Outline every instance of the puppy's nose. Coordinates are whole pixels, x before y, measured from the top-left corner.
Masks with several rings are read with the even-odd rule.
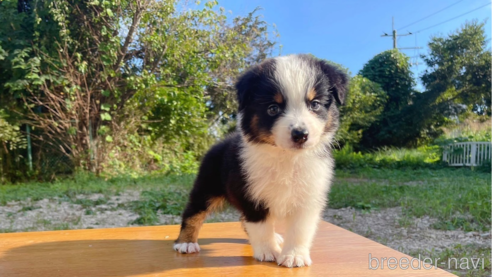
[[[307,141],[308,137],[308,133],[307,129],[293,129],[291,133],[291,136],[293,141],[298,144],[301,144]]]

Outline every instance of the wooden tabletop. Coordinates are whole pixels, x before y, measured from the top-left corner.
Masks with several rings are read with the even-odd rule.
[[[409,269],[404,270],[397,265],[395,270],[387,269],[388,261],[384,260],[384,268],[381,270],[381,258],[396,258],[389,263],[393,267],[392,261],[400,261],[405,268],[405,257],[410,261],[411,257],[341,228],[325,222],[321,222],[311,253],[313,263],[312,267],[296,268],[282,268],[271,262],[258,262],[252,258],[252,251],[239,222],[205,224],[200,232],[199,241],[202,251],[197,254],[179,254],[172,249],[173,240],[177,237],[179,225],[162,226],[40,232],[0,234],[0,276],[40,276],[91,276],[95,277],[118,276],[357,276],[455,276],[440,269],[424,269],[425,264],[420,264],[421,270],[415,270],[406,265]],[[379,265],[378,269],[369,269],[369,254],[373,258],[377,258]],[[372,268],[376,267],[376,260],[372,260]],[[418,264],[414,259],[413,267],[417,268]]]

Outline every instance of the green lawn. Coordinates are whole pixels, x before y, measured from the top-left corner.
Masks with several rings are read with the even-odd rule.
[[[151,176],[135,178],[127,177],[105,179],[86,174],[78,174],[72,178],[68,178],[51,182],[32,182],[20,184],[4,185],[0,185],[0,205],[4,205],[9,201],[16,201],[31,198],[31,200],[38,200],[56,197],[67,199],[74,199],[77,194],[85,194],[100,193],[108,196],[117,194],[128,189],[133,189],[152,192],[157,191],[173,191],[188,192],[191,188],[194,179],[194,175],[175,176]],[[164,198],[163,201],[172,200]]]
[[[135,178],[128,177],[105,179],[86,174],[79,174],[72,178],[68,178],[50,183],[45,183],[33,182],[20,184],[0,186],[0,205],[4,205],[10,201],[17,201],[29,198],[33,201],[57,197],[61,201],[65,201],[81,205],[90,212],[90,207],[94,207],[107,200],[109,196],[117,195],[126,190],[137,190],[141,191],[141,196],[140,200],[131,202],[120,208],[132,210],[140,216],[134,223],[144,225],[152,225],[157,223],[157,212],[159,211],[167,214],[180,215],[186,203],[187,197],[193,183],[195,175],[172,176],[151,176]],[[106,197],[95,200],[85,199],[78,199],[76,195],[100,193]]]
[[[331,190],[329,206],[333,208],[352,207],[363,209],[383,208],[401,206],[406,214],[417,217],[426,215],[437,218],[441,221],[434,227],[438,229],[445,229],[450,230],[462,228],[466,231],[485,231],[490,229],[491,219],[491,174],[471,170],[466,168],[460,169],[447,168],[430,170],[423,169],[413,170],[405,170],[365,169],[354,172],[344,171],[337,171],[337,180]]]

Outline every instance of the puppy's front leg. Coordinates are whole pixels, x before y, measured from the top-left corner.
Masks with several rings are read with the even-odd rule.
[[[264,221],[252,222],[244,221],[244,226],[249,238],[254,253],[253,257],[260,261],[275,261],[280,254],[281,250],[280,245],[283,241],[282,237],[274,231],[274,221],[271,217],[267,217]]]
[[[277,263],[282,266],[289,267],[295,267],[310,266],[312,263],[310,256],[310,249],[318,225],[321,209],[316,209],[315,211],[311,210],[302,210],[288,216],[286,222],[286,233],[285,242],[281,254],[277,260]]]

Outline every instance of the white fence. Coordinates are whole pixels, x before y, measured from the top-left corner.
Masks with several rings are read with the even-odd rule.
[[[447,161],[450,166],[476,166],[481,165],[484,161],[492,159],[491,147],[492,143],[490,142],[462,142],[460,143],[455,143],[447,146],[443,154],[443,161]]]

